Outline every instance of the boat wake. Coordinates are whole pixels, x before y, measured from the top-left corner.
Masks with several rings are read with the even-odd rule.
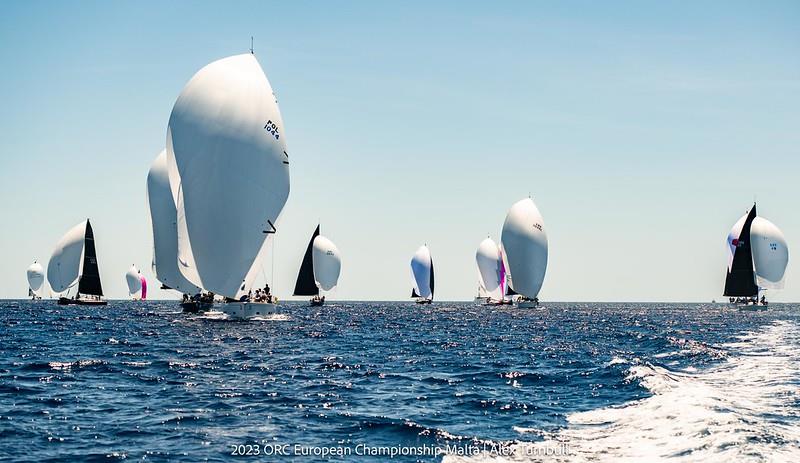
[[[257,321],[288,321],[291,319],[289,315],[280,313],[267,314],[253,317],[247,319],[233,318],[221,311],[209,311],[195,317],[199,319],[217,321],[234,321],[238,322]]]
[[[685,370],[678,372],[646,363],[635,363],[629,368],[627,380],[636,381],[654,395],[647,398],[623,405],[568,415],[568,426],[555,434],[533,429],[514,428],[519,432],[543,438],[538,442],[513,442],[511,456],[486,453],[470,456],[447,455],[443,462],[479,461],[508,462],[537,461],[650,461],[667,459],[682,461],[800,461],[800,337],[800,326],[794,322],[778,321],[762,330],[741,336],[737,342],[720,346],[730,353],[723,363],[704,371]]]

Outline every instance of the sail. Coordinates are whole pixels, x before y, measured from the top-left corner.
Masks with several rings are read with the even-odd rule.
[[[178,252],[180,272],[193,283],[221,295],[235,297],[253,266],[268,235],[272,232],[289,194],[289,174],[283,123],[272,89],[254,54],[244,54],[221,59],[206,66],[196,73],[183,89],[174,106],[169,121],[166,144],[168,173],[173,193],[177,192]]]
[[[83,221],[70,229],[58,242],[48,264],[47,271],[47,279],[50,286],[54,292],[61,293],[65,291],[76,283],[78,279],[81,265],[81,260],[85,242],[85,235],[88,221]]]
[[[545,275],[548,257],[548,244],[542,216],[533,201],[528,197],[513,204],[507,215],[503,226],[501,239],[507,265],[508,280],[514,291],[531,299],[537,297],[542,285]]]
[[[144,276],[140,274],[141,292],[141,300],[146,300],[147,296],[147,282]]]
[[[166,150],[162,150],[150,167],[147,178],[147,195],[150,213],[153,238],[153,256],[152,267],[157,279],[166,287],[188,294],[197,294],[201,292],[201,288],[193,284],[183,276],[178,267],[178,252],[177,211],[174,198],[170,188]]]
[[[341,269],[341,258],[340,253],[336,245],[327,238],[320,235],[313,240],[313,247],[312,256],[314,277],[316,285],[320,290],[329,291],[337,285]]]
[[[423,244],[415,253],[411,261],[411,267],[414,286],[412,293],[412,297],[421,297],[427,299],[433,299],[434,282],[433,277],[433,265],[429,248]]]
[[[784,276],[788,261],[788,247],[784,236],[780,229],[770,221],[761,217],[757,217],[752,221],[750,234],[753,260],[757,285],[762,288],[775,289],[782,289],[784,285]]]
[[[91,225],[88,218],[86,222],[83,265],[78,285],[78,293],[82,294],[91,295],[102,296],[103,294],[99,271],[93,232]]]
[[[313,245],[316,238],[320,233],[320,226],[318,225],[312,235],[303,258],[298,274],[293,295],[298,296],[314,296],[319,294],[319,290],[315,282],[313,264]]]
[[[501,300],[504,295],[503,289],[501,286],[504,276],[502,264],[502,258],[499,247],[492,239],[486,238],[480,243],[476,253],[476,260],[480,287],[485,291],[487,296],[495,300]]]
[[[44,281],[44,270],[41,264],[34,260],[34,263],[29,266],[27,270],[27,279],[29,284],[29,288],[33,295],[40,295],[39,292],[43,285]]]
[[[134,264],[127,271],[125,276],[129,294],[132,296],[138,293],[142,288],[140,276],[139,271]]]
[[[729,247],[733,252],[727,274],[724,291],[724,296],[741,297],[753,297],[758,295],[758,289],[755,282],[751,243],[751,225],[756,216],[756,206],[754,205],[743,221],[739,220],[729,234],[727,241]],[[740,221],[742,225],[738,228]]]

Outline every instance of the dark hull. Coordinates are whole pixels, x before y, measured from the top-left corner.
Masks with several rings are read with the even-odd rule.
[[[100,306],[107,305],[107,301],[103,300],[69,299],[61,296],[58,300],[58,305],[73,305],[96,306]]]
[[[188,313],[196,313],[210,311],[213,307],[213,303],[205,302],[186,302],[179,305],[182,307],[183,312]]]
[[[419,299],[415,301],[417,302],[415,303],[420,304],[431,304],[432,302],[431,300],[425,299]]]
[[[324,302],[323,300],[316,300],[312,299],[310,302],[310,305],[313,306],[323,306]]]

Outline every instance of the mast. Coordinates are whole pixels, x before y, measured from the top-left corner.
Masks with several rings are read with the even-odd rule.
[[[84,242],[84,250],[83,271],[80,277],[78,287],[78,293],[81,294],[103,296],[103,294],[99,272],[93,233],[89,220],[87,218]]]
[[[312,235],[307,247],[297,278],[293,294],[295,296],[315,296],[319,295],[319,289],[316,284],[313,272],[313,244],[315,239],[320,233],[320,225],[318,225]]]
[[[758,297],[758,288],[755,282],[755,276],[753,262],[751,240],[751,225],[756,216],[756,207],[755,202],[743,225],[740,233],[735,243],[735,250],[733,259],[730,268],[727,273],[724,291],[724,296],[735,297]]]

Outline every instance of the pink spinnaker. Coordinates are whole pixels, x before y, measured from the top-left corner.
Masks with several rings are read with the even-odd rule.
[[[140,275],[141,287],[141,300],[145,300],[147,295],[147,283],[145,277]]]

